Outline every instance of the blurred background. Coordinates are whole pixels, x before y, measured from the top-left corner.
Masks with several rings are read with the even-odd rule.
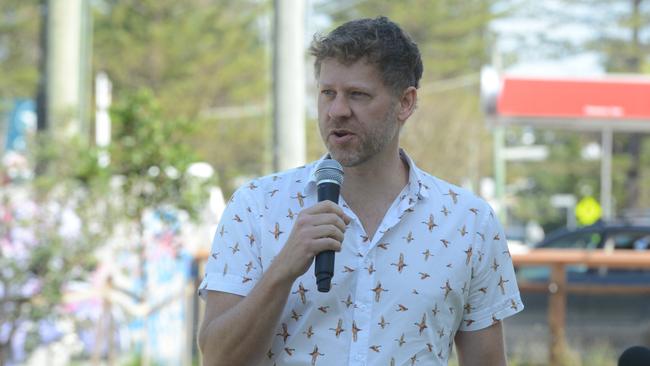
[[[317,159],[326,151],[318,136],[312,62],[305,52],[313,36],[350,19],[385,15],[402,25],[419,45],[425,66],[417,110],[404,130],[402,144],[422,169],[483,196],[496,209],[507,231],[511,253],[523,253],[539,246],[590,249],[607,248],[606,225],[618,227],[615,249],[648,250],[650,229],[650,0],[405,0],[401,1],[375,0],[1,0],[0,13],[0,365],[181,365],[199,364],[194,338],[202,307],[194,293],[225,200],[245,180]],[[627,345],[650,344],[650,307],[647,271],[636,271],[641,277],[625,277],[620,283],[645,285],[631,293],[570,295],[567,304],[567,351],[563,363],[575,365],[610,365]],[[548,111],[543,117],[504,110],[508,80],[546,80],[587,82],[617,80],[624,90],[640,88],[625,99],[641,112],[631,116],[623,107],[591,105],[573,116]],[[513,365],[548,365],[549,334],[547,321],[548,293],[524,293],[525,312],[506,323],[509,356]],[[585,228],[596,230],[553,244],[548,234],[560,230],[572,235]],[[589,281],[611,282],[611,273],[576,268],[575,274],[595,274]],[[534,107],[543,101],[531,95],[520,102]],[[539,271],[521,274],[535,280],[549,275]]]

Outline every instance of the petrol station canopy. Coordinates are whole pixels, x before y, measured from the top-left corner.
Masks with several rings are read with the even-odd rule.
[[[500,75],[492,67],[484,67],[481,73],[481,98],[488,125],[493,127],[526,126],[543,129],[557,129],[585,131],[596,131],[602,133],[601,178],[601,191],[600,198],[604,219],[610,219],[614,215],[612,201],[612,149],[614,132],[641,133],[650,133],[650,76],[640,75],[607,75],[588,78],[543,77]],[[502,128],[496,128],[494,140],[495,160],[495,179],[497,186],[505,184],[505,159],[502,152],[504,144]]]
[[[500,76],[490,69],[484,69],[481,76],[482,93],[484,108],[488,115],[487,122],[492,125],[523,125],[535,127],[601,131],[605,129],[623,132],[650,132],[650,77],[641,76],[609,75],[590,78],[577,78]]]

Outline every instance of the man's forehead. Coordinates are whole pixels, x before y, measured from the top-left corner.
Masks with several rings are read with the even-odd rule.
[[[321,71],[324,65],[344,67],[348,68],[361,67],[370,67],[375,68],[378,66],[375,64],[370,62],[367,57],[363,57],[356,59],[343,59],[335,57],[328,57],[321,60],[320,65]]]
[[[376,65],[368,63],[364,58],[350,63],[345,63],[333,58],[327,58],[321,64],[319,73],[317,76],[317,81],[319,85],[344,82],[348,84],[362,83],[363,84],[381,82],[379,71]]]

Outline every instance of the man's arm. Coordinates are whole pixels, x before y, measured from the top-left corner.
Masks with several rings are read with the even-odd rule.
[[[478,366],[482,365],[501,366],[506,366],[507,364],[505,353],[503,337],[503,328],[500,321],[488,327],[480,330],[472,331],[458,331],[455,337],[455,342],[460,366]]]
[[[199,334],[199,344],[203,357],[203,364],[207,366],[226,365],[243,365],[256,364],[264,354],[271,342],[276,325],[286,303],[292,283],[287,281],[283,282],[277,280],[272,273],[267,273],[255,287],[248,296],[244,297],[232,294],[214,291],[207,291],[205,316]]]
[[[199,346],[203,355],[203,364],[207,366],[226,365],[250,365],[258,363],[270,346],[275,328],[282,313],[294,281],[308,270],[316,254],[326,250],[340,251],[345,229],[350,220],[342,211],[339,206],[326,200],[301,211],[285,245],[256,285],[246,297],[214,291],[208,291],[205,315],[199,334]]]

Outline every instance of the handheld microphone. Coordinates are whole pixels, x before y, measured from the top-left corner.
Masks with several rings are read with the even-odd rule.
[[[618,361],[618,366],[645,366],[650,365],[650,348],[645,347],[641,346],[635,346],[627,349],[622,353]]]
[[[338,204],[339,195],[340,191],[340,187],[343,181],[343,169],[340,163],[332,159],[323,159],[316,170],[315,177],[317,182],[318,202],[328,200]],[[331,281],[334,271],[335,253],[331,250],[327,250],[317,254],[315,258],[315,273],[318,290],[320,292],[329,292],[331,285]]]

